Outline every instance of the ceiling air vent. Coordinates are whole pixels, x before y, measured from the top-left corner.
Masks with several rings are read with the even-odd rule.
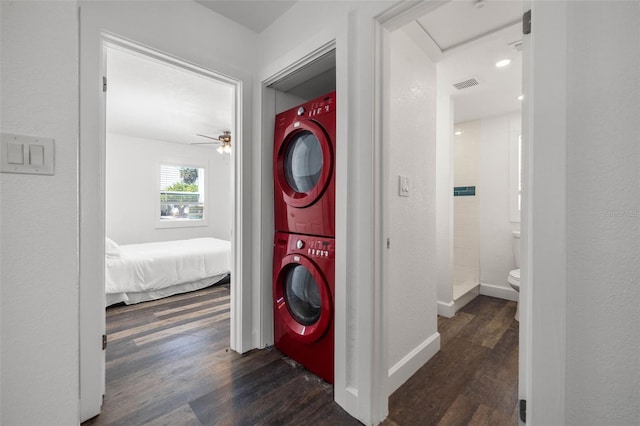
[[[457,82],[459,83],[454,83],[453,86],[454,87],[459,90],[465,89],[471,87],[476,86],[480,83],[474,78],[470,78],[463,81]]]

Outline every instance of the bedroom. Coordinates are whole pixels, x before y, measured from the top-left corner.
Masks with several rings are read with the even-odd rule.
[[[234,128],[234,86],[215,75],[177,62],[170,63],[115,42],[106,45],[108,94],[106,104],[106,198],[105,203],[106,253],[106,290],[107,306],[122,302],[129,304],[155,299],[207,287],[217,282],[227,282],[231,269],[231,252],[230,248],[232,203],[231,140],[227,146],[214,139]]]

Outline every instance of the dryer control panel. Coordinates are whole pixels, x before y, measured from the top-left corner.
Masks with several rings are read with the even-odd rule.
[[[284,127],[288,126],[291,122],[302,119],[312,119],[319,116],[334,112],[336,108],[336,96],[335,91],[326,95],[310,101],[297,107],[292,108],[277,115],[275,125],[276,128]]]
[[[334,255],[334,250],[333,245],[330,241],[322,240],[314,241],[316,240],[311,240],[307,246],[306,254],[311,257],[316,257],[328,259],[333,259]]]
[[[332,96],[328,96],[321,100],[313,101],[305,105],[303,114],[310,118],[331,112],[335,109],[335,98]]]

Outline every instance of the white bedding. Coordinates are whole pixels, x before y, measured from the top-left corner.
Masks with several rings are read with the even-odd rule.
[[[231,269],[230,258],[230,242],[213,238],[197,238],[195,239],[139,244],[123,245],[108,246],[106,260],[106,273],[105,286],[108,300],[114,301],[113,295],[124,293],[114,299],[128,303],[127,293],[151,293],[171,287],[196,282],[201,282],[213,277],[212,283],[229,274]]]

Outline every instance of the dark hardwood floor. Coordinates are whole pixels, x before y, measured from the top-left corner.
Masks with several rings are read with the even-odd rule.
[[[438,317],[438,326],[441,337],[441,350],[396,391],[390,397],[388,418],[383,424],[387,426],[401,425],[517,425],[518,383],[518,323],[514,318],[516,306],[514,302],[482,296],[478,296],[451,319]]]
[[[108,335],[106,389],[102,414],[82,425],[300,425],[360,425],[333,401],[333,388],[274,349],[256,350],[243,355],[229,351],[229,284],[150,302],[129,306],[115,306],[107,309],[107,331]],[[518,324],[513,318],[516,303],[480,296],[451,319],[439,318],[439,329],[442,350],[389,398],[389,416],[383,425],[517,425]]]
[[[115,306],[107,309],[107,330],[108,338],[106,376],[106,393],[101,414],[82,425],[262,425],[295,424],[360,425],[333,401],[333,388],[273,348],[254,351],[241,355],[229,350],[229,285],[225,284],[156,301],[127,306]]]

